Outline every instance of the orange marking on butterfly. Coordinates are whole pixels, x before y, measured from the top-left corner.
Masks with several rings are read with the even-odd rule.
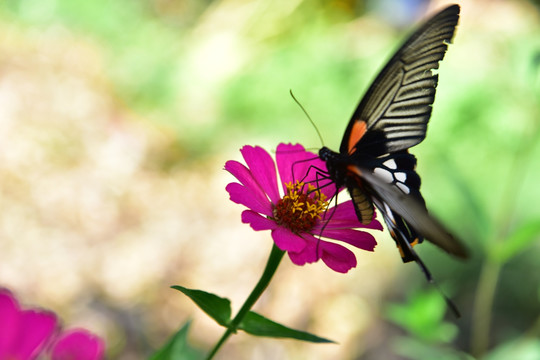
[[[404,258],[405,256],[405,254],[401,246],[397,245],[397,247],[399,251],[401,257]]]
[[[359,168],[355,165],[354,164],[350,164],[346,167],[349,173],[350,174],[355,175],[359,175],[354,177],[355,181],[356,179],[357,184],[361,186],[362,184],[362,182],[360,178],[358,177],[362,175],[362,173]]]
[[[367,130],[367,126],[365,121],[356,121],[354,122],[351,130],[349,139],[348,143],[349,155],[354,153],[356,151],[356,147],[355,146],[358,142],[363,137]]]
[[[399,244],[396,244],[402,258],[406,257],[405,256],[405,254],[402,248]],[[419,238],[415,238],[414,241],[410,242],[411,247],[414,247],[415,245],[419,244]],[[391,235],[394,239],[395,238],[395,234],[391,229],[390,231]]]

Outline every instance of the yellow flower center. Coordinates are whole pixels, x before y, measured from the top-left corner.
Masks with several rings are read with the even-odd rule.
[[[295,233],[304,232],[313,228],[317,220],[321,218],[320,214],[327,208],[328,204],[326,195],[321,192],[318,188],[308,183],[307,186],[307,192],[305,192],[305,183],[297,181],[295,184],[289,183],[285,184],[287,189],[287,193],[275,206],[273,210],[274,220],[278,224],[286,227]]]

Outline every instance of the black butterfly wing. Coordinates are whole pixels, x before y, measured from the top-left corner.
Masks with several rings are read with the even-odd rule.
[[[388,154],[371,160],[363,165],[370,168],[378,176],[407,194],[416,198],[424,205],[424,201],[420,193],[420,178],[415,171],[416,163],[416,158],[406,150],[392,154]],[[364,224],[369,224],[373,217],[374,210],[372,197],[365,188],[360,177],[354,176],[346,176],[345,184],[348,189],[351,196],[358,219]],[[418,244],[423,239],[418,239]]]
[[[412,249],[413,246],[422,242],[424,237],[407,224],[405,220],[391,209],[387,204],[377,197],[377,193],[367,183],[367,187],[358,172],[358,166],[349,167],[347,178],[347,185],[358,215],[358,209],[362,209],[362,215],[367,212],[366,216],[358,217],[363,220],[369,214],[366,203],[367,201],[373,210],[372,202],[376,205],[387,226],[392,237],[395,241],[404,262],[415,261],[419,261],[418,257]],[[376,158],[367,164],[375,176],[386,183],[397,188],[403,193],[415,198],[417,202],[425,207],[425,203],[420,192],[420,178],[415,171],[416,163],[416,158],[405,150],[390,155],[390,154]],[[360,193],[365,195],[369,200],[358,203],[359,196],[352,196],[356,193]],[[427,269],[424,270],[429,277]]]
[[[363,154],[377,156],[406,149],[419,143],[425,138],[427,125],[431,114],[438,78],[433,72],[438,67],[446,52],[448,43],[452,40],[459,17],[460,9],[458,5],[453,5],[436,14],[410,36],[378,75],[360,102],[349,123],[340,147],[340,153],[344,155]]]
[[[424,237],[431,242],[457,257],[466,258],[468,253],[461,242],[448,232],[442,224],[428,212],[422,198],[414,195],[405,193],[386,179],[375,173],[371,170],[350,164],[347,168],[349,177],[356,177],[363,181],[364,186],[369,192],[375,204],[383,214],[392,235],[402,250],[406,250],[405,241],[409,244],[414,244],[416,239],[420,241]]]
[[[379,209],[390,233],[398,248],[403,261],[403,262],[420,261],[420,259],[412,247],[423,241],[423,237],[421,236],[403,220],[403,218],[394,212],[392,210],[386,203],[378,199],[373,199]],[[425,266],[421,265],[428,278],[430,277],[429,272]]]

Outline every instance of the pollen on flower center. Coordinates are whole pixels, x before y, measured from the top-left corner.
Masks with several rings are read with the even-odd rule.
[[[285,184],[287,189],[287,193],[275,206],[273,210],[274,220],[277,223],[288,228],[295,233],[304,232],[313,228],[317,220],[321,218],[320,214],[327,208],[328,204],[326,200],[326,195],[322,193],[314,186],[308,183],[306,192],[305,183],[297,181],[295,184],[289,183]]]

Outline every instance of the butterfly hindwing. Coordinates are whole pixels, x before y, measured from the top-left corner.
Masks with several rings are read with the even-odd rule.
[[[416,163],[416,158],[405,150],[392,154],[387,154],[373,160],[370,166],[372,172],[380,181],[398,189],[407,196],[414,197],[418,203],[425,207],[425,203],[419,191],[420,185],[420,178],[415,171]],[[393,212],[391,208],[382,199],[378,198],[376,191],[371,191],[371,195],[365,196],[370,199],[369,203],[375,203],[384,220],[391,235],[399,249],[403,261],[406,262],[417,260],[417,257],[412,249],[413,246],[423,241],[423,237],[418,234],[416,230],[407,225],[401,216]],[[348,181],[349,185],[348,188],[358,214],[359,211],[358,206],[366,207],[366,204],[357,204],[356,197],[352,195],[355,193],[362,193],[369,194],[369,189],[373,189],[368,182],[364,185],[360,174],[360,170],[355,166],[350,166],[347,178],[356,180],[354,182]],[[352,187],[355,183],[357,188]]]
[[[388,229],[398,248],[403,261],[404,262],[416,261],[418,257],[412,248],[424,239],[416,233],[414,229],[408,227],[402,217],[394,213],[390,207],[385,203],[375,199],[375,202],[380,211]]]
[[[392,211],[400,216],[406,223],[408,228],[413,229],[415,234],[419,234],[430,241],[453,255],[463,258],[467,256],[467,252],[463,246],[438,220],[428,213],[427,209],[423,201],[416,197],[408,195],[404,193],[396,187],[388,183],[376,175],[370,170],[351,165],[347,169],[365,181],[371,190],[372,197],[378,200],[374,202],[377,206],[378,202],[386,204]],[[382,209],[378,206],[381,211],[385,211],[384,206]]]
[[[406,149],[393,154],[387,154],[374,159],[373,163],[375,164],[369,167],[373,169],[373,173],[390,184],[397,187],[404,193],[415,197],[423,203],[425,203],[420,193],[420,186],[421,180],[415,170],[416,166],[416,159],[414,155],[410,154]]]

